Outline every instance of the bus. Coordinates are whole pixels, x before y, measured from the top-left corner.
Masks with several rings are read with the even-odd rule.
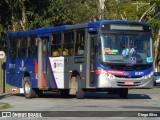
[[[41,96],[45,91],[56,91],[63,95],[75,95],[79,99],[85,98],[85,92],[97,92],[102,91],[119,95],[120,98],[128,98],[128,89],[147,88],[151,88],[154,86],[153,75],[153,50],[152,31],[151,26],[147,23],[133,21],[113,20],[101,20],[94,22],[84,23],[73,25],[65,25],[57,27],[39,28],[39,29],[16,32],[9,33],[7,39],[7,47],[6,54],[7,58],[6,63],[6,82],[11,85],[24,89],[24,94],[26,98],[33,98],[37,96]]]

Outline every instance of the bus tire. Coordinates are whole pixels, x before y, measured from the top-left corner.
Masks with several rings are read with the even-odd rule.
[[[36,96],[36,92],[32,87],[31,81],[30,77],[26,77],[25,76],[23,85],[24,89],[24,94],[27,99],[31,98],[35,98]]]
[[[128,96],[128,88],[120,88],[119,91],[119,97],[122,98],[126,99]]]
[[[78,77],[77,75],[77,88],[76,95],[77,99],[84,99],[84,92],[82,88],[82,82],[79,75]]]

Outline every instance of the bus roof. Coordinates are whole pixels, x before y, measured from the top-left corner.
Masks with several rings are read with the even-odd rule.
[[[8,34],[8,37],[24,36],[33,35],[42,34],[46,34],[55,32],[68,30],[72,29],[85,28],[91,28],[100,27],[101,24],[106,23],[131,23],[129,24],[133,23],[137,24],[146,25],[150,26],[150,24],[146,23],[133,21],[117,20],[100,20],[100,21],[85,23],[78,24],[72,25],[65,25],[56,27],[40,28],[33,30],[29,30],[17,32],[12,32]]]

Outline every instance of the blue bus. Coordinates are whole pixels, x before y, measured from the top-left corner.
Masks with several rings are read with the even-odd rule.
[[[57,27],[42,28],[38,29],[18,32],[13,32],[8,34],[7,45],[6,76],[6,80],[8,84],[24,89],[24,94],[26,98],[31,98],[42,95],[44,91],[57,91],[63,95],[75,95],[79,99],[85,98],[85,91],[108,91],[108,93],[114,93],[118,94],[120,98],[127,98],[129,89],[144,88],[152,88],[154,84],[153,77],[153,54],[152,30],[150,25],[146,23],[132,21],[114,20],[99,20],[101,21],[70,25],[65,25]]]

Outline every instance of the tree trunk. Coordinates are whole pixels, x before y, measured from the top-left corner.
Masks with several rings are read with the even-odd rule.
[[[22,17],[20,21],[21,28],[24,30],[26,30],[27,19],[26,14],[26,9],[24,3],[25,0],[22,0],[21,3],[21,8],[22,14],[21,12],[22,16],[21,14]]]

